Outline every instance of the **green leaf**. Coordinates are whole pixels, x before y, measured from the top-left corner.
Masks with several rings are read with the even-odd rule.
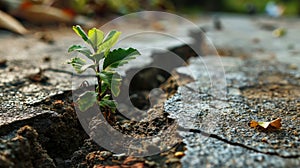
[[[120,93],[121,79],[121,78],[118,74],[117,76],[119,77],[115,77],[112,79],[111,88],[112,93],[116,98]]]
[[[84,65],[83,65],[80,70],[82,72],[86,71],[89,67],[90,68],[94,70],[95,72],[96,70],[95,69],[95,65],[92,63]]]
[[[110,100],[110,96],[108,95],[106,95],[106,97],[105,95],[99,103],[100,107],[105,107],[103,108],[107,107],[111,108],[112,111],[115,111],[116,107],[116,102],[114,100]]]
[[[92,56],[92,52],[86,47],[78,45],[75,45],[71,46],[68,50],[68,52],[73,52],[75,51],[80,53],[84,55],[90,59],[93,60],[95,59],[90,56]]]
[[[80,69],[85,65],[86,65],[86,61],[84,59],[77,57],[72,58],[70,61],[67,62],[67,63],[72,65],[75,70],[77,73],[80,73],[85,72]]]
[[[104,43],[101,43],[98,47],[97,53],[105,52],[104,53],[105,57],[106,56],[111,48],[114,46],[118,39],[121,33],[121,32],[114,30],[112,31],[110,31],[108,35],[105,38],[103,42]]]
[[[101,95],[102,95],[106,92],[109,87],[106,83],[102,83],[101,88]]]
[[[128,61],[137,58],[135,57],[141,54],[135,49],[131,48],[130,48],[126,50],[126,49],[119,48],[119,49],[114,50],[110,52],[104,60],[103,67],[103,69],[107,69],[116,68],[125,64],[129,62]]]
[[[104,53],[95,53],[97,54],[93,54],[92,56],[94,60],[98,63],[104,56]]]
[[[120,92],[121,81],[121,77],[120,76],[117,72],[111,71],[103,71],[99,74],[104,84],[106,84],[111,91],[114,96],[118,96]]]
[[[111,83],[111,79],[113,75],[113,73],[102,71],[98,74],[102,80],[102,82],[108,86],[110,88]]]
[[[77,35],[81,37],[84,41],[91,45],[92,45],[92,42],[91,41],[83,29],[78,25],[74,26],[73,25],[73,29]]]
[[[104,38],[104,34],[101,30],[94,28],[90,29],[88,32],[88,36],[91,42],[93,48],[96,53],[98,47],[102,42]]]
[[[85,111],[92,107],[97,101],[97,93],[93,91],[88,91],[86,92],[81,95],[80,96],[77,101],[78,106],[81,111]]]
[[[76,34],[81,37],[84,41],[88,41],[90,39],[88,37],[82,28],[78,25],[72,27]]]

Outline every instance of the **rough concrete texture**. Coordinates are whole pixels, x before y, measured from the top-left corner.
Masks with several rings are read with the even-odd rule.
[[[85,45],[79,37],[69,29],[62,28],[57,30],[39,31],[33,34],[23,37],[2,33],[0,43],[0,59],[7,61],[0,69],[0,118],[1,116],[0,125],[8,124],[18,120],[26,119],[42,113],[48,113],[44,111],[30,108],[30,106],[43,100],[48,97],[61,93],[66,90],[71,90],[73,81],[73,87],[78,87],[84,79],[88,79],[93,82],[89,76],[83,79],[78,78],[79,83],[74,82],[76,77],[72,78],[73,69],[66,63],[69,58],[76,55],[67,53],[68,48],[73,44],[78,44]],[[144,67],[148,65],[152,62],[151,56],[154,52],[167,50],[187,43],[191,43],[193,39],[189,35],[189,25],[176,29],[172,29],[163,22],[166,18],[161,18],[162,23],[153,21],[155,17],[151,15],[135,19],[128,18],[121,21],[117,20],[108,23],[103,26],[99,26],[103,31],[107,32],[111,29],[115,28],[122,32],[121,40],[116,47],[135,47],[142,53],[141,57],[122,67],[118,70],[123,76],[127,70],[139,67]],[[163,31],[175,35],[177,34],[176,39],[168,35],[163,35]],[[171,23],[175,25],[181,24],[173,18]],[[142,21],[147,25],[138,24]],[[153,22],[147,22],[144,20],[150,20]],[[140,34],[146,31],[146,35]],[[87,75],[93,73],[88,71]]]
[[[295,20],[288,20],[281,21],[277,20],[234,17],[221,17],[223,28],[220,32],[206,27],[208,37],[224,57],[221,57],[225,74],[225,86],[222,82],[220,70],[206,67],[217,67],[218,56],[208,56],[201,58],[191,58],[189,66],[178,68],[176,72],[185,76],[189,75],[196,81],[180,87],[174,97],[170,98],[165,105],[166,112],[170,113],[170,117],[176,119],[182,128],[181,134],[187,146],[186,156],[182,160],[183,167],[298,167],[300,163],[300,141],[299,137],[300,111],[300,88],[299,67],[300,63],[299,56],[299,45],[300,39],[295,38],[296,28]],[[262,121],[270,121],[281,117],[282,128],[278,129],[251,128],[248,124],[251,120]],[[262,25],[284,26],[288,35],[281,37],[272,37],[272,31],[263,30]],[[225,97],[222,92],[225,87],[226,93]],[[287,47],[292,44],[292,49]],[[217,61],[206,61],[213,59]],[[258,39],[253,41],[253,37]]]
[[[34,107],[32,105],[43,100],[48,97],[61,93],[66,90],[70,89],[70,75],[61,74],[61,73],[46,72],[42,72],[42,74],[38,74],[40,71],[38,67],[34,65],[31,61],[25,60],[21,61],[16,61],[12,60],[7,63],[7,67],[0,69],[0,87],[1,94],[0,99],[0,115],[1,119],[0,121],[0,125],[6,125],[12,123],[16,121],[27,119],[33,117],[46,113],[52,114],[53,112]]]
[[[82,141],[86,137],[76,118],[76,113],[69,109],[72,105],[70,101],[70,95],[68,91],[73,87],[77,87],[82,83],[71,83],[75,81],[72,77],[73,70],[70,65],[66,65],[66,61],[73,56],[77,55],[67,53],[68,48],[73,44],[80,44],[85,45],[79,37],[70,28],[56,28],[52,30],[32,30],[33,33],[25,36],[17,36],[4,31],[0,31],[0,136],[0,154],[4,153],[3,160],[0,161],[0,167],[15,164],[19,161],[20,166],[35,167],[39,167],[31,164],[31,161],[9,159],[15,155],[24,155],[25,160],[33,154],[28,150],[25,154],[22,148],[30,149],[29,142],[25,141],[23,145],[18,142],[13,142],[18,129],[25,125],[32,125],[39,133],[39,140],[53,159],[56,166],[60,166],[65,165],[65,159],[68,159],[73,151],[78,148]],[[154,52],[163,51],[191,42],[193,38],[189,37],[189,27],[183,26],[177,29],[168,26],[162,19],[162,23],[155,22],[155,16],[151,22],[145,22],[146,26],[137,21],[133,21],[133,23],[123,22],[118,23],[117,29],[123,32],[123,35],[128,35],[127,29],[136,34],[131,37],[126,37],[121,36],[121,42],[115,47],[135,47],[142,52],[142,57],[123,67],[119,71],[123,76],[127,70],[139,67],[143,67],[153,62],[151,56]],[[163,34],[163,32],[168,32],[173,34],[177,38],[184,39],[184,42]],[[15,147],[15,152],[9,149],[11,142]],[[80,81],[83,81],[83,77],[73,76]],[[148,35],[142,35],[143,31],[148,31]],[[110,29],[112,25],[108,25],[104,30]],[[179,25],[173,19],[175,25]],[[7,154],[7,150],[12,152]],[[90,75],[89,71],[86,75]],[[138,25],[143,27],[136,27]]]
[[[45,167],[54,168],[55,166],[54,161],[48,156],[47,151],[45,151],[37,140],[38,136],[37,132],[32,127],[28,126],[24,126],[17,131],[17,136],[9,140],[4,140],[0,139],[1,144],[0,147],[0,163],[1,167],[11,168],[12,167]]]
[[[122,22],[117,26],[124,27],[123,34],[128,30],[133,33],[137,24],[139,30],[149,28],[162,32],[171,32],[175,37],[179,36],[189,42],[194,40],[204,57],[190,60],[190,66],[177,69],[177,74],[189,75],[194,78],[194,82],[180,87],[177,94],[168,100],[164,109],[176,120],[182,128],[180,132],[187,146],[186,154],[181,160],[183,167],[300,167],[300,149],[299,128],[300,120],[299,111],[300,45],[298,35],[299,19],[285,19],[279,20],[267,18],[252,18],[237,16],[221,16],[222,30],[215,30],[211,22],[207,22],[207,18],[197,18],[192,20],[205,30],[209,40],[215,45],[220,55],[225,56],[220,59],[212,55],[216,54],[211,46],[200,42],[202,37],[189,37],[190,27],[180,22],[180,28],[176,28],[177,24],[175,19],[173,25],[163,22],[155,22],[156,17],[145,24]],[[1,33],[0,36],[0,71],[0,122],[1,138],[7,141],[1,140],[0,147],[1,151],[5,151],[19,127],[18,123],[26,124],[30,121],[35,122],[35,118],[48,118],[58,120],[58,113],[36,104],[50,97],[71,89],[71,67],[65,64],[66,59],[74,54],[67,54],[67,48],[72,44],[82,44],[81,40],[69,28],[42,32],[22,37]],[[129,65],[123,67],[120,72],[150,64],[153,60],[149,57],[156,47],[162,51],[182,44],[168,36],[163,36],[158,42],[156,36],[147,36],[136,35],[131,38],[123,39],[124,43],[118,46],[142,48],[144,57],[136,60]],[[270,121],[278,117],[282,117],[282,128],[278,130],[265,130],[249,127],[247,123],[253,119],[260,121]],[[271,31],[282,26],[288,32],[284,37],[274,37]],[[7,135],[1,131],[8,127],[14,131]],[[13,161],[6,159],[1,161],[6,165],[10,165]],[[64,143],[73,141],[69,139],[68,141],[61,141],[59,148],[64,147]],[[54,130],[61,130],[60,124],[56,124]],[[26,150],[30,147],[29,142],[24,141]],[[74,131],[73,135],[82,136],[80,132]],[[64,134],[58,131],[56,135],[48,139]],[[44,135],[51,133],[53,128]],[[43,127],[48,127],[49,121]],[[67,130],[74,125],[68,125]],[[65,116],[64,120],[69,117]],[[17,146],[21,146],[14,142]]]

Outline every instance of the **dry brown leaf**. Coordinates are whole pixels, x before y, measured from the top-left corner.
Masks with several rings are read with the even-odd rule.
[[[0,27],[11,31],[16,33],[24,35],[24,34],[28,33],[28,31],[21,23],[11,16],[0,10]]]
[[[274,127],[274,128],[278,129],[282,126],[281,122],[281,118],[278,118],[270,122],[270,126]]]
[[[259,127],[258,126],[263,128],[266,129],[270,127],[272,127],[278,129],[282,126],[281,123],[281,118],[278,118],[269,122],[258,122],[254,120],[250,121],[248,125],[253,128]]]
[[[25,4],[27,5],[23,5],[19,10],[17,14],[18,16],[23,18],[29,21],[39,23],[47,23],[66,22],[72,22],[74,15],[68,11],[53,7],[45,5]]]
[[[249,122],[248,125],[253,128],[257,127],[259,125],[257,121],[253,120]]]

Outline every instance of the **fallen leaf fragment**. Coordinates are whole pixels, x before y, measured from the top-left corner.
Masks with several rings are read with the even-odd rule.
[[[259,127],[258,126],[263,128],[266,129],[270,127],[272,127],[278,129],[282,126],[281,123],[281,118],[278,118],[274,120],[269,122],[258,122],[254,120],[250,121],[248,125],[253,128]]]
[[[27,5],[22,5],[17,14],[18,16],[23,18],[29,21],[39,23],[48,23],[67,22],[72,22],[74,17],[74,15],[73,13],[66,10],[61,9],[45,5],[25,4]]]
[[[267,129],[270,124],[270,122],[258,122],[258,125],[266,129],[266,127]]]
[[[178,151],[180,152],[177,152],[173,155],[176,157],[180,158],[184,156],[185,155],[184,152]]]
[[[279,29],[275,29],[272,33],[273,36],[276,37],[281,37],[285,35],[286,34],[286,30],[283,28],[277,28]]]
[[[27,33],[28,33],[28,31],[21,23],[11,16],[0,10],[0,27],[11,31],[19,34],[23,35]]]
[[[274,127],[278,129],[282,126],[281,123],[281,118],[278,118],[270,122],[270,126]]]
[[[254,128],[258,126],[259,125],[257,121],[253,120],[252,120],[247,124],[251,127]]]

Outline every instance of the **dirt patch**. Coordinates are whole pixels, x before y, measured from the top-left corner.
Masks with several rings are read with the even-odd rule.
[[[146,157],[130,157],[123,155],[115,154],[103,149],[91,140],[87,140],[81,149],[75,152],[72,157],[71,162],[74,167],[110,166],[123,167],[131,167],[135,166],[150,167],[181,167],[180,159],[183,155],[185,148],[176,132],[176,127],[175,120],[168,118],[168,114],[164,111],[163,104],[165,99],[176,92],[178,85],[176,77],[161,69],[155,68],[148,68],[136,73],[135,69],[128,71],[126,76],[132,76],[132,79],[129,84],[125,79],[124,82],[129,89],[130,100],[134,106],[142,110],[148,110],[148,118],[139,122],[128,120],[121,115],[116,115],[116,121],[111,124],[112,127],[123,134],[132,136],[133,137],[145,137],[159,135],[164,138],[159,140],[163,144],[157,144],[154,142],[145,143],[140,146],[138,151],[143,152],[143,151],[152,150],[158,151],[166,148],[171,147],[170,149],[158,154]],[[97,132],[98,128],[105,127],[104,121],[97,115],[89,121],[91,133],[90,132],[91,137],[98,139],[105,137],[102,133]],[[192,52],[191,48],[186,46],[171,49],[185,61],[192,56],[196,56],[196,54]],[[149,95],[151,91],[156,88],[160,88],[165,92],[159,100],[158,102],[151,102]],[[165,53],[156,53],[153,57],[154,60],[152,64],[154,65],[158,62],[160,62]],[[133,109],[124,109],[125,113],[135,110]],[[120,147],[130,145],[130,144],[120,144]],[[171,65],[175,68],[183,64],[179,64],[177,65]],[[170,128],[172,128],[169,133],[165,131]],[[160,135],[164,132],[166,135],[162,136]],[[133,155],[137,155],[139,153],[132,153]],[[118,149],[118,145],[114,146]],[[126,152],[130,153],[130,149]],[[122,98],[122,92],[120,96]]]
[[[248,98],[251,99],[263,99],[270,100],[278,98],[281,98],[289,100],[295,100],[300,97],[300,93],[299,86],[295,85],[287,84],[263,84],[265,85],[261,85],[245,89],[244,91],[243,89],[243,95]],[[278,81],[282,81],[280,78]]]

